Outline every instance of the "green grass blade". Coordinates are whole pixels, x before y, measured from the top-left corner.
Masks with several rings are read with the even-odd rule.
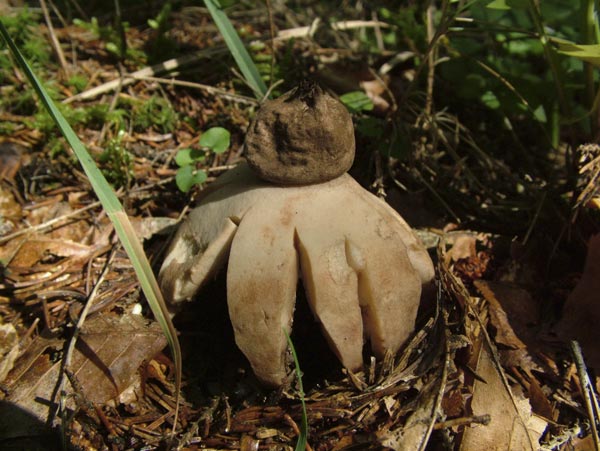
[[[3,24],[0,20],[0,33],[9,47],[15,59],[28,78],[31,84],[39,96],[46,109],[75,153],[88,177],[93,188],[107,214],[113,223],[116,232],[131,261],[143,291],[154,315],[161,327],[168,341],[172,353],[176,370],[176,394],[178,402],[181,379],[181,352],[176,332],[171,321],[163,298],[142,246],[131,224],[116,195],[86,149],[44,88],[9,35]],[[175,416],[176,421],[178,409],[176,407]]]
[[[305,395],[302,380],[302,375],[296,351],[292,341],[290,337],[284,329],[284,332],[292,353],[294,361],[295,369],[298,381],[299,392],[302,408],[302,417],[301,419],[300,434],[294,451],[305,451],[307,443],[308,429],[308,424],[305,400]]]
[[[217,0],[203,0],[223,38],[247,83],[253,90],[257,98],[261,99],[267,94],[267,88],[260,75],[254,63],[230,21]]]

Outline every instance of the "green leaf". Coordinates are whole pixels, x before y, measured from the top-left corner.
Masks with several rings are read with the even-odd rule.
[[[254,92],[256,97],[261,99],[266,95],[268,90],[251,58],[234,28],[217,0],[203,0],[223,38],[247,83]]]
[[[229,148],[230,144],[230,132],[224,128],[220,127],[212,127],[204,132],[201,136],[199,142],[199,146],[208,148],[218,155],[224,152]]]
[[[499,10],[510,10],[511,8],[506,2],[506,0],[493,0],[493,1],[487,4],[486,7],[490,9]]]
[[[530,3],[530,0],[494,0],[486,5],[487,8],[501,11],[505,11],[513,9],[527,9]]]
[[[491,91],[486,91],[480,98],[483,103],[489,108],[493,110],[498,109],[500,106],[500,102],[496,95]]]
[[[155,30],[158,30],[159,26],[159,24],[157,20],[153,19],[148,19],[148,21],[147,22],[150,27]]]
[[[186,148],[178,151],[175,157],[175,161],[178,166],[181,167],[194,164],[198,162],[203,161],[205,157],[203,153],[196,149]]]
[[[114,43],[112,42],[108,42],[105,47],[107,51],[117,56],[120,56],[120,50],[118,46]]]
[[[205,182],[207,178],[206,172],[202,170],[196,170],[192,165],[188,165],[182,167],[177,170],[175,180],[178,187],[182,192],[186,193],[195,185],[200,184]]]
[[[600,44],[589,44],[591,45],[576,44],[568,41],[557,39],[551,39],[556,45],[557,43],[559,53],[573,57],[589,63],[597,67],[600,67]]]
[[[372,110],[374,106],[372,100],[362,91],[354,91],[343,94],[341,97],[340,95],[340,100],[347,108],[351,113],[357,113],[363,111],[368,111]]]
[[[539,107],[535,109],[533,113],[534,117],[537,121],[541,123],[545,123],[547,122],[547,118],[544,106],[543,105],[539,105]]]

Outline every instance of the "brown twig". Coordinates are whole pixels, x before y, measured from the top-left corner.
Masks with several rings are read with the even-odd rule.
[[[215,95],[232,101],[238,103],[253,105],[257,105],[259,100],[238,94],[228,92],[222,89],[217,88],[204,84],[171,78],[164,78],[149,76],[137,76],[134,74],[125,74],[124,79],[131,78],[137,80],[151,81],[167,85],[187,87],[205,91],[212,95]]]
[[[205,49],[182,57],[167,60],[153,66],[147,67],[129,74],[124,74],[123,87],[134,83],[138,77],[146,77],[172,71],[205,58],[213,57],[224,52],[228,49],[224,46],[220,46],[209,49]],[[121,79],[115,79],[95,87],[68,98],[63,101],[63,103],[70,103],[74,101],[89,100],[107,92],[115,90],[119,85]]]
[[[59,42],[56,36],[45,0],[40,0],[40,4],[48,29],[52,45],[60,64],[64,74],[67,78],[69,76],[69,72],[68,65],[61,47]]]
[[[438,430],[448,428],[452,428],[460,426],[469,426],[475,424],[488,425],[492,419],[488,413],[483,415],[477,415],[465,417],[457,418],[436,423],[434,426],[434,430]]]
[[[435,62],[437,54],[437,47],[434,42],[435,36],[434,20],[435,6],[435,2],[431,0],[427,8],[427,36],[429,44],[431,48],[427,55],[428,66],[426,98],[425,113],[427,117],[431,116],[433,108],[433,92],[435,72]]]
[[[270,0],[265,0],[266,5],[268,13],[269,24],[270,40],[271,53],[270,72],[270,76],[269,83],[271,87],[274,80],[275,55],[275,48],[274,44],[275,34],[275,29],[272,8]]]

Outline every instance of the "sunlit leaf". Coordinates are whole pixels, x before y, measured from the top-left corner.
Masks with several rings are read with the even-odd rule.
[[[175,161],[178,166],[181,167],[193,164],[199,161],[204,160],[204,153],[196,149],[186,148],[178,151],[175,157]]]
[[[496,10],[501,11],[505,11],[513,9],[524,9],[529,6],[530,0],[494,0],[486,5],[487,8]]]
[[[541,105],[535,109],[533,113],[534,117],[537,121],[541,123],[545,123],[547,122],[547,118],[544,106],[542,105]]]
[[[192,165],[184,166],[177,170],[175,180],[176,180],[176,184],[180,190],[185,193],[189,191],[194,185],[200,184],[205,182],[207,178],[207,174],[202,170],[196,170]]]
[[[199,145],[210,149],[215,153],[219,154],[225,152],[229,148],[230,144],[230,132],[224,128],[220,127],[213,127],[204,132],[201,136],[199,141]]]
[[[267,88],[245,47],[231,23],[217,0],[203,0],[220,32],[227,46],[246,81],[255,93],[257,98],[261,98],[265,96],[267,92]]]
[[[506,2],[506,0],[493,0],[493,1],[487,4],[486,7],[490,9],[501,10],[510,10],[511,8]]]
[[[551,39],[557,45],[559,53],[573,57],[589,63],[600,68],[600,44],[589,44],[591,45],[576,44],[568,41],[556,39]]]
[[[340,97],[340,101],[347,107],[349,111],[353,113],[357,113],[363,111],[368,111],[372,110],[374,106],[372,100],[362,91],[353,91],[344,94]]]
[[[491,91],[486,91],[480,98],[483,103],[489,108],[494,110],[499,108],[500,106],[500,102],[496,95]]]

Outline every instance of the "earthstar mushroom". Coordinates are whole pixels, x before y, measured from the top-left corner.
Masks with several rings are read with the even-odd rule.
[[[388,205],[364,189],[346,173],[347,165],[343,149],[335,149],[345,169],[327,168],[333,176],[318,183],[302,184],[303,178],[317,158],[326,166],[319,153],[319,143],[309,139],[321,133],[295,132],[288,133],[307,137],[301,151],[290,150],[285,141],[265,137],[269,129],[276,134],[281,128],[271,126],[286,117],[270,112],[265,116],[259,112],[247,138],[247,142],[275,143],[283,147],[267,149],[273,159],[284,152],[299,152],[303,159],[303,170],[283,159],[269,169],[279,166],[279,183],[285,180],[288,185],[272,184],[273,177],[255,168],[262,165],[260,158],[255,158],[251,164],[242,163],[219,178],[178,230],[160,271],[159,278],[165,297],[173,305],[191,298],[218,271],[227,264],[227,302],[236,342],[249,361],[258,379],[269,386],[280,386],[286,381],[289,371],[285,331],[291,333],[298,277],[302,278],[310,307],[333,351],[346,368],[355,372],[363,366],[363,344],[367,337],[375,355],[381,359],[387,351],[395,353],[412,333],[423,286],[433,280],[434,272],[430,257],[406,222]],[[337,100],[313,86],[302,85],[284,96],[315,117],[326,117],[327,110]],[[353,143],[345,151],[354,154],[354,139],[347,137],[331,141]],[[275,100],[267,103],[262,109],[279,109]],[[263,120],[260,137],[256,139],[256,123]],[[309,127],[317,127],[316,123],[307,121]],[[315,113],[314,108],[326,110]],[[294,122],[300,128],[303,122]]]

